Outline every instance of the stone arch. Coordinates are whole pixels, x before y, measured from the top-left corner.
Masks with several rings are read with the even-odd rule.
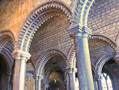
[[[89,39],[96,39],[101,40],[105,42],[111,46],[115,53],[117,50],[117,43],[116,43],[114,39],[113,41],[113,39],[101,34],[92,34],[91,38]]]
[[[102,69],[105,63],[109,60],[113,58],[114,58],[115,54],[114,52],[110,52],[106,54],[101,57],[96,64],[95,68],[96,72],[96,74],[99,74],[100,75],[102,71]]]
[[[48,2],[42,5],[41,5],[37,8],[32,11],[24,22],[20,29],[18,42],[17,44],[18,46],[16,47],[20,50],[27,52],[29,52],[30,45],[35,32],[36,32],[39,27],[40,26],[47,20],[55,16],[57,16],[61,13],[65,13],[65,14],[68,18],[71,23],[72,19],[72,14],[69,8],[62,3],[63,2],[55,1],[50,1],[52,2]]]
[[[67,58],[66,57],[61,51],[57,50],[50,50],[46,51],[40,55],[39,59],[37,60],[35,68],[36,68],[36,75],[42,75],[43,74],[43,70],[45,65],[51,57],[55,56],[56,55],[61,55],[65,61],[66,63]]]
[[[0,54],[6,61],[6,63],[8,67],[7,67],[9,71],[9,74],[11,72],[14,62],[14,60],[12,56],[12,53],[14,49],[14,45],[15,39],[14,34],[9,30],[4,30],[6,31],[1,31],[0,34]]]
[[[80,24],[82,26],[86,26],[87,28],[88,24],[87,26],[89,12],[91,8],[91,7],[93,4],[95,0],[80,0],[79,2],[75,0],[75,3],[78,3],[73,5],[75,6],[73,7],[77,6],[75,10],[73,10],[74,12],[74,23],[76,24]]]
[[[12,53],[14,49],[14,43],[15,39],[14,35],[11,31],[7,30],[3,31],[1,31],[0,34],[0,57],[1,59],[0,64],[3,64],[1,66],[1,70],[2,72],[0,78],[2,78],[2,80],[6,82],[6,85],[5,85],[2,83],[0,83],[2,87],[0,88],[2,89],[6,89],[4,88],[11,89],[12,89],[13,84],[12,86],[13,81],[12,83],[13,77],[13,72],[14,64],[14,60],[12,56]]]
[[[4,43],[10,39],[12,39],[13,43],[15,43],[16,39],[15,40],[15,36],[13,32],[9,30],[4,30],[6,31],[1,31],[0,34],[0,46],[4,44]]]
[[[117,46],[115,41],[111,39],[106,37],[107,36],[96,34],[92,34],[91,38],[89,38],[89,40],[96,39],[104,41],[111,46],[115,53],[116,53],[116,50]],[[75,55],[74,44],[73,44],[70,49],[67,56],[68,56],[67,60],[68,58],[67,65],[68,68],[73,67],[76,65],[76,59]],[[91,67],[92,65],[94,72],[96,70],[94,66],[92,64]]]

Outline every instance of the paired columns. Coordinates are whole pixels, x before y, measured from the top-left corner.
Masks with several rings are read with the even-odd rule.
[[[13,86],[13,90],[24,90],[25,80],[26,67],[26,63],[28,59],[29,59],[31,55],[28,53],[22,51],[16,50],[13,52],[13,55],[15,59],[15,64],[14,77]]]
[[[79,85],[80,90],[94,90],[93,80],[91,67],[90,56],[89,52],[88,39],[91,35],[92,32],[91,31],[89,28],[78,25],[76,25],[74,26],[69,29],[69,33],[70,35],[74,40],[75,45],[76,57],[77,61],[76,59],[77,67],[78,70],[77,71],[78,75]]]
[[[76,82],[75,78],[75,74],[77,70],[75,69],[77,68],[67,68],[66,71],[68,76],[69,82],[66,83],[70,83],[67,85],[69,85],[68,90],[76,90],[76,86],[75,82]]]

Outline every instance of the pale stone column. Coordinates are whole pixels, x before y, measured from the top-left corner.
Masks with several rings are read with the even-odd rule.
[[[30,54],[19,50],[15,50],[13,53],[13,55],[15,59],[15,64],[14,77],[13,86],[13,90],[24,90],[25,80],[26,67],[26,63],[28,59],[29,59],[31,55]]]
[[[45,90],[48,90],[49,86],[47,83],[45,86]]]
[[[36,86],[35,90],[41,90],[41,81],[43,78],[43,76],[41,75],[37,75],[36,78],[36,85],[34,86]]]
[[[70,89],[68,90],[76,90],[76,86],[75,82],[76,82],[75,78],[76,68],[67,68],[66,70],[68,74],[69,78],[69,87]]]
[[[76,59],[77,67],[78,71],[77,69],[79,84],[79,89],[82,90],[94,90],[93,80],[91,67],[90,56],[89,52],[88,39],[91,34],[91,30],[89,28],[80,26],[81,25],[76,25],[72,27],[69,29],[69,32],[70,36],[74,38],[75,47],[76,55]]]
[[[97,78],[98,90],[102,90],[102,75],[101,74],[97,74]]]
[[[69,76],[67,71],[67,69],[65,73],[66,77],[66,85],[67,89],[65,90],[70,90],[69,85]]]

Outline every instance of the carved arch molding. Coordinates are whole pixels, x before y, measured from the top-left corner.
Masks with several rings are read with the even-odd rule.
[[[8,74],[12,73],[12,69],[14,61],[13,56],[12,58],[12,53],[14,49],[14,45],[15,39],[14,34],[9,30],[4,30],[6,31],[1,31],[0,34],[0,55],[4,58],[7,65],[7,67],[8,73],[7,71]]]
[[[33,11],[32,11],[25,21],[24,22],[20,29],[18,41],[17,46],[18,49],[26,52],[29,52],[30,45],[35,32],[36,32],[39,27],[40,26],[46,21],[51,18],[55,16],[57,16],[61,14],[62,13],[63,13],[67,16],[69,21],[71,22],[72,20],[72,14],[69,8],[64,5],[63,3],[57,1],[53,1],[51,2],[46,3],[42,5],[41,5]]]
[[[108,58],[106,57],[112,58],[113,57],[114,58],[116,54],[117,49],[117,45],[115,41],[111,39],[106,37],[106,36],[98,34],[93,34],[90,39],[93,40],[94,39],[95,40],[96,39],[101,40],[105,42],[110,46],[112,47],[110,48],[112,48],[114,52],[107,53],[107,54],[102,57],[103,59],[104,61],[105,59],[104,58]],[[74,47],[74,44],[73,44],[70,49],[68,54],[67,61],[68,59],[67,63],[67,67],[70,68],[77,66],[76,65],[76,59]],[[93,66],[92,66],[94,71],[95,71],[97,67],[96,68]],[[102,59],[101,58],[101,62],[106,63],[102,61]],[[105,60],[107,61],[107,59]],[[99,66],[99,65],[98,64],[98,66]],[[100,68],[100,70],[101,70],[101,69]]]

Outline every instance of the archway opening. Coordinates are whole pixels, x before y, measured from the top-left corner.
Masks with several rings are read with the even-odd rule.
[[[117,79],[118,78],[119,78],[118,76],[119,72],[119,68],[118,70],[119,66],[113,59],[111,59],[107,61],[104,65],[102,69],[102,86],[103,90],[115,90],[119,87],[117,86],[115,86],[119,83]]]
[[[62,75],[64,74],[60,71],[53,71],[50,75],[48,80],[49,86],[48,90],[65,90],[62,88],[64,88],[62,84],[63,83],[62,80],[63,82],[62,78],[63,80]]]
[[[8,90],[8,86],[9,87],[8,85],[9,81],[8,70],[7,66],[8,68],[7,62],[6,64],[5,60],[1,54],[0,57],[0,89],[3,90]]]
[[[44,79],[45,83],[43,84],[48,85],[44,87],[46,87],[46,90],[65,90],[66,89],[65,78],[65,74],[64,69],[65,71],[66,65],[64,59],[61,55],[54,55],[54,56],[50,58],[46,64],[44,70],[45,68],[44,72],[45,70],[45,78]]]

